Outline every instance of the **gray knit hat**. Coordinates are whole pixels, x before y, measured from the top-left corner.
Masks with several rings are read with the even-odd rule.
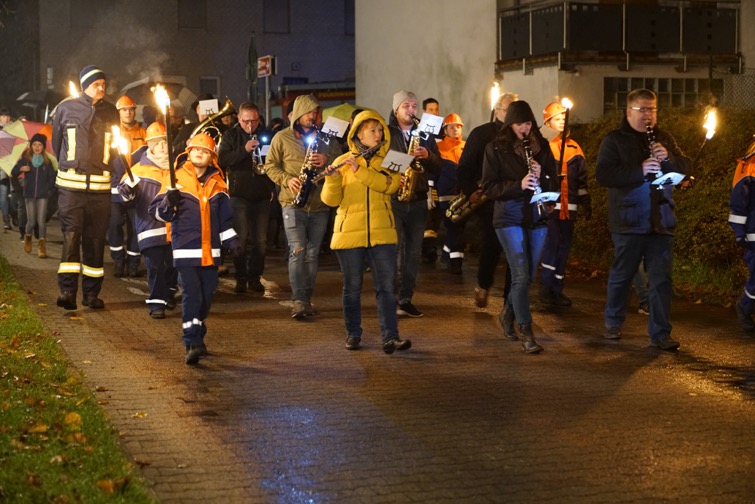
[[[394,94],[393,99],[392,109],[394,113],[405,100],[410,99],[414,100],[417,105],[419,105],[419,101],[417,97],[413,92],[409,91],[403,91],[403,90]]]

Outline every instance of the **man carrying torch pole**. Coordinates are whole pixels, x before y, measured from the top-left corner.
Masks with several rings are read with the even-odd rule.
[[[571,306],[572,300],[563,294],[565,270],[572,241],[575,222],[577,217],[578,205],[582,207],[584,215],[588,221],[591,217],[591,201],[587,185],[587,168],[585,156],[579,145],[570,137],[568,127],[569,113],[573,103],[565,97],[561,102],[553,102],[547,105],[543,112],[544,124],[559,133],[549,144],[560,168],[559,173],[561,180],[561,196],[554,211],[550,213],[548,220],[548,230],[541,260],[541,283],[539,297],[541,303],[550,306]]]

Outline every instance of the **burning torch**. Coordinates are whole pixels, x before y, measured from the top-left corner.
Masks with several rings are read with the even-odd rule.
[[[564,115],[564,127],[561,133],[561,139],[560,158],[559,158],[561,166],[560,172],[561,176],[567,176],[567,171],[565,159],[565,147],[567,142],[567,138],[569,122],[569,114],[573,104],[568,98],[563,98],[561,101],[561,105],[565,108]]]
[[[694,175],[697,162],[708,140],[710,140],[714,136],[717,125],[717,117],[716,108],[711,106],[712,107],[708,107],[707,111],[704,117],[705,121],[703,127],[706,131],[705,137],[697,152],[697,153],[692,162],[691,171],[692,173],[689,177],[689,179],[684,181],[682,187],[685,188],[690,188],[695,181]]]
[[[129,141],[121,133],[119,126],[112,126],[113,143],[112,147],[117,149],[121,161],[125,167],[125,171],[132,183],[134,182],[134,178],[130,168],[129,155]]]
[[[495,109],[496,103],[501,95],[500,88],[498,82],[494,82],[490,90],[490,107],[491,109],[490,122],[493,122],[495,118]]]
[[[170,183],[170,188],[175,189],[177,184],[175,171],[174,160],[172,145],[171,122],[170,111],[171,100],[165,88],[158,83],[155,87],[154,92],[155,99],[157,104],[161,109],[165,118],[167,142],[168,146],[169,167]]]

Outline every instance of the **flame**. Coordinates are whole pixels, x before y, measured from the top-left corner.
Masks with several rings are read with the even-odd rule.
[[[572,108],[573,107],[573,103],[567,98],[563,98],[561,101],[562,106],[567,110]]]
[[[490,106],[491,110],[495,108],[496,103],[501,95],[501,91],[498,82],[494,82],[490,90]]]
[[[161,85],[157,84],[154,89],[154,94],[157,105],[161,108],[163,115],[167,116],[167,108],[170,106],[171,102],[170,98],[165,88]]]
[[[111,148],[119,149],[120,151],[121,138],[121,134],[120,127],[116,125],[111,126],[112,135],[112,139]]]
[[[71,81],[69,81],[69,93],[72,98],[78,98],[80,95],[75,84]]]
[[[706,140],[710,140],[714,135],[717,124],[717,120],[716,111],[715,107],[711,107],[708,111],[705,116],[705,122],[703,127],[707,130],[706,136]]]

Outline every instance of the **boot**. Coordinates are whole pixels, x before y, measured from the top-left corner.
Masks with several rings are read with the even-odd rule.
[[[123,260],[115,260],[114,265],[113,273],[115,277],[121,277],[125,276],[125,261]]]
[[[513,309],[510,305],[504,303],[504,307],[499,315],[499,320],[503,329],[505,337],[511,341],[515,341],[519,339],[516,332],[514,325],[515,319],[515,315]]]
[[[7,230],[12,229],[10,218],[10,214],[4,214],[3,216],[4,232],[7,232]]]
[[[544,348],[535,341],[532,329],[531,324],[523,324],[519,326],[519,337],[522,343],[522,347],[524,352],[528,354],[535,354],[541,352]]]
[[[40,238],[38,244],[38,257],[41,258],[46,258],[48,257],[46,251],[46,239],[44,238]]]
[[[24,245],[23,245],[25,253],[31,253],[32,249],[32,235],[30,234],[25,234],[24,237]]]

